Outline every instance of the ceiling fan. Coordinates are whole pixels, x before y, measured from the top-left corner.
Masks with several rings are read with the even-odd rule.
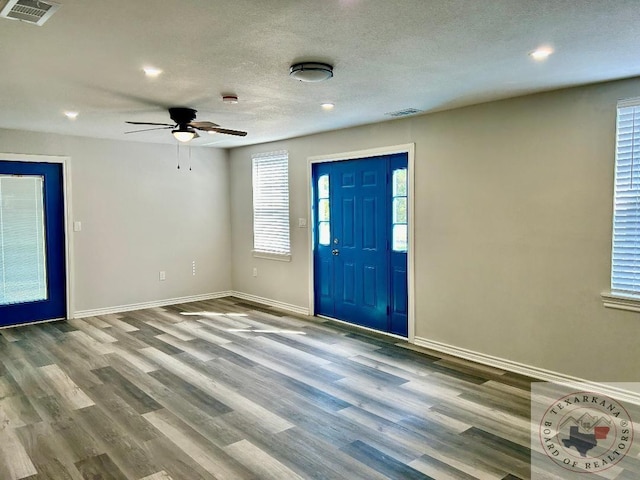
[[[206,121],[195,122],[197,110],[184,107],[173,107],[168,109],[170,118],[175,124],[127,121],[126,123],[136,125],[149,125],[155,127],[146,129],[124,132],[127,134],[155,130],[171,129],[173,134],[176,139],[182,142],[186,142],[199,137],[197,131],[215,132],[225,134],[239,136],[246,136],[247,132],[235,130],[225,129],[214,123]]]

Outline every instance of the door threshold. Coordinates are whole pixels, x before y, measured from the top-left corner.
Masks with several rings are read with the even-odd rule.
[[[55,322],[64,320],[68,320],[65,318],[55,318],[57,319],[52,319],[33,321],[34,322],[20,323],[10,325],[0,326],[0,330],[19,327],[26,326],[35,325],[39,324]]]
[[[378,330],[353,323],[337,319],[323,315],[315,315],[316,317],[346,325],[367,331],[390,337],[408,342],[409,342],[408,336],[406,337],[388,332]]]

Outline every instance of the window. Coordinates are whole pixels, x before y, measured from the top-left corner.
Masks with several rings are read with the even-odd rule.
[[[618,103],[617,120],[614,206],[611,291],[634,294],[640,294],[640,98],[624,101]]]
[[[11,175],[0,175],[0,305],[6,305],[47,300],[47,278],[45,254],[45,229],[43,200],[44,184],[44,177],[32,175],[23,176]]]
[[[408,240],[407,211],[407,168],[393,170],[392,179],[392,250],[396,252],[407,252]]]
[[[330,210],[329,187],[329,174],[325,174],[318,177],[318,237],[319,235],[318,242],[320,245],[327,246],[330,244]]]
[[[288,186],[288,153],[284,151],[256,155],[252,156],[253,168],[252,172],[253,182],[254,244],[254,254],[288,258],[290,251],[289,191]]]

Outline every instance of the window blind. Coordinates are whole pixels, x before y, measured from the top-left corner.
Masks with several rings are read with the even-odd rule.
[[[47,296],[43,194],[44,182],[41,176],[18,176],[0,175],[0,305],[6,305],[45,300]]]
[[[616,145],[615,180],[613,235],[611,289],[617,291],[640,294],[640,98],[619,102],[617,112]]]
[[[288,153],[284,151],[265,154],[256,155],[252,157],[253,167],[253,176],[254,251],[278,254],[290,254],[289,190],[288,185]]]

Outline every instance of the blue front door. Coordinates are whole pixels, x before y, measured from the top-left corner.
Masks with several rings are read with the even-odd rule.
[[[5,161],[0,160],[0,326],[11,325],[66,317],[66,258],[65,254],[63,176],[61,164]]]
[[[314,193],[314,267],[315,313],[346,321],[378,330],[407,336],[406,295],[406,247],[402,256],[393,255],[392,237],[398,234],[393,222],[396,217],[393,210],[396,201],[390,181],[395,168],[403,167],[406,173],[406,153],[365,159],[315,164],[313,171]],[[404,314],[396,312],[396,306],[404,310]]]

